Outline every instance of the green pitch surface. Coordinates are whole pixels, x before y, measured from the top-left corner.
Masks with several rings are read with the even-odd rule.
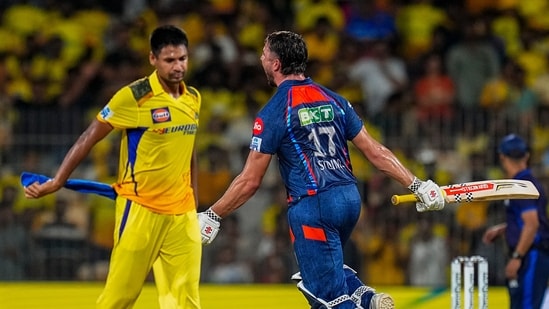
[[[71,282],[60,282],[14,283],[0,282],[0,308],[21,309],[63,309],[68,308],[95,309],[95,300],[101,291],[103,283]],[[258,308],[269,309],[302,309],[309,308],[302,295],[294,285],[201,285],[201,292],[202,309],[254,309]],[[399,287],[377,287],[377,291],[390,293],[394,297],[397,309],[419,308],[424,309],[435,309],[450,308],[450,294],[448,290],[435,290],[423,288]],[[135,309],[152,309],[159,308],[156,301],[156,291],[154,285],[148,283],[143,290],[136,304]],[[507,308],[509,303],[505,288],[501,287],[490,287],[489,296],[489,308]],[[478,297],[475,293],[475,302]]]

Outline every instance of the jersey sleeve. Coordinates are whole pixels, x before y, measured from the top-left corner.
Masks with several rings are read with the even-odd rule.
[[[252,139],[250,149],[259,152],[267,154],[275,154],[286,132],[286,128],[284,124],[284,111],[272,108],[277,105],[268,103],[263,110],[259,112],[254,122],[253,128]]]
[[[111,124],[113,127],[118,129],[135,128],[139,122],[138,115],[139,115],[137,103],[129,87],[124,87],[116,93],[97,115],[97,120]]]
[[[349,101],[345,101],[343,108],[345,112],[345,116],[347,124],[345,134],[347,140],[352,140],[359,133],[363,126],[363,122],[362,120],[355,111]]]

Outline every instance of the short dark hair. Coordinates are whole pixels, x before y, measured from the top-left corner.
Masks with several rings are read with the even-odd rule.
[[[170,45],[176,46],[181,45],[185,45],[188,49],[188,38],[185,32],[181,29],[175,26],[171,25],[163,25],[156,28],[152,33],[150,37],[150,48],[153,54],[157,56],[164,47]]]
[[[308,56],[308,52],[306,44],[301,35],[295,33],[290,31],[277,31],[270,34],[266,37],[265,42],[273,53],[277,54],[282,66],[282,72],[284,75],[297,74],[301,74],[305,73]]]

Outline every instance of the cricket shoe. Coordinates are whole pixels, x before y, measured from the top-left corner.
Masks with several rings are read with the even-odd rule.
[[[372,296],[370,303],[369,309],[394,309],[395,307],[393,298],[388,294],[384,293],[377,293]]]

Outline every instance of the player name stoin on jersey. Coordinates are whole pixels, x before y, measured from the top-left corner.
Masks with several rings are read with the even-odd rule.
[[[332,159],[328,160],[319,160],[318,159],[317,164],[320,170],[324,170],[328,169],[330,170],[345,169],[347,168],[346,165],[341,162],[341,160],[337,159]]]

